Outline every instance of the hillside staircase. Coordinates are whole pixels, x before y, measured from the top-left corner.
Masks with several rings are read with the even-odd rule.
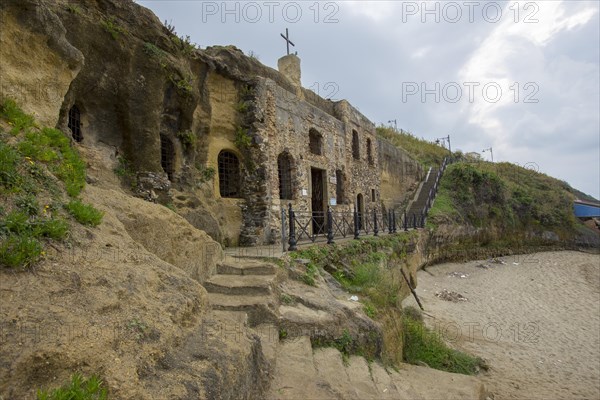
[[[435,197],[436,197],[441,177],[446,168],[449,163],[449,159],[447,156],[443,161],[439,168],[430,168],[425,180],[412,203],[409,206],[406,213],[409,226],[412,224],[413,218],[416,218],[417,224],[421,223],[421,218],[426,217],[429,210],[433,204]]]

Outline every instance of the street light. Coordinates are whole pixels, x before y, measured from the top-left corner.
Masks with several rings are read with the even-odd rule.
[[[491,160],[492,164],[494,162],[493,151],[492,147],[488,147],[490,148],[483,149],[482,152],[483,153],[487,151],[489,151],[491,154]]]
[[[391,124],[393,121],[394,125],[394,129],[397,133],[397,121],[395,118],[394,120],[390,120],[387,122]]]
[[[439,145],[440,143],[440,141],[445,142],[447,141],[448,145],[449,152],[452,154],[451,148],[450,135],[446,136],[448,137],[444,137],[436,139],[435,143]]]

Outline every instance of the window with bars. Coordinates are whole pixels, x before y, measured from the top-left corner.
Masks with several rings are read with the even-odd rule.
[[[322,136],[318,131],[314,129],[310,129],[309,132],[309,149],[311,153],[318,155],[322,155]]]
[[[224,150],[218,154],[218,165],[219,187],[221,197],[230,198],[235,198],[240,197],[240,186],[241,182],[240,175],[240,165],[238,157],[234,153]]]
[[[360,158],[360,146],[358,133],[355,129],[352,132],[352,154],[354,159],[359,160]]]
[[[167,173],[169,180],[172,180],[174,171],[174,160],[175,152],[174,147],[172,141],[168,137],[164,135],[160,135],[161,153],[161,165],[164,172]]]
[[[340,170],[336,170],[336,198],[337,204],[343,204],[344,202],[344,175],[342,171]]]
[[[292,200],[293,196],[292,185],[292,160],[291,156],[287,153],[281,153],[278,157],[278,162],[277,160],[278,167],[279,187],[280,199]]]
[[[73,139],[78,142],[81,142],[83,139],[81,128],[81,114],[79,108],[74,104],[69,111],[68,118],[68,126],[71,131]]]
[[[373,165],[374,161],[373,159],[372,146],[371,140],[368,137],[367,140],[367,156],[369,164]]]

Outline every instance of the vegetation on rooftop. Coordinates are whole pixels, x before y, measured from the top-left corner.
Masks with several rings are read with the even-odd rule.
[[[433,143],[421,138],[419,138],[407,131],[398,131],[392,128],[381,125],[375,129],[378,136],[389,141],[395,146],[403,149],[419,162],[422,166],[427,168],[440,165],[445,157],[449,155],[449,151],[440,145]]]

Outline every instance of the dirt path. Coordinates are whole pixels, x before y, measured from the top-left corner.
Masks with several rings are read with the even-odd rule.
[[[417,293],[421,298],[426,311],[436,318],[426,317],[426,322],[457,347],[488,360],[491,367],[490,373],[480,375],[497,399],[600,399],[600,256],[574,252],[548,252],[522,256],[503,257],[504,264],[497,264],[486,261],[441,264],[419,272]],[[434,295],[444,289],[460,293],[467,301],[450,302]],[[412,297],[404,300],[404,305],[417,305]],[[491,268],[480,268],[481,263]]]

